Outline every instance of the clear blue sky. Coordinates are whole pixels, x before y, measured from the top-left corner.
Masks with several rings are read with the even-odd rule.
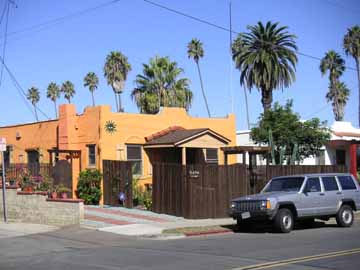
[[[201,61],[205,87],[212,115],[224,116],[231,112],[229,37],[228,33],[152,6],[140,0],[122,0],[117,3],[58,23],[41,29],[9,35],[5,61],[25,90],[35,85],[42,92],[39,107],[52,117],[54,116],[53,104],[46,97],[46,88],[51,80],[59,84],[66,80],[71,80],[75,85],[77,94],[73,100],[80,112],[91,103],[91,97],[87,89],[83,88],[83,78],[87,72],[93,71],[99,75],[100,85],[95,94],[97,104],[106,104],[115,105],[112,91],[103,77],[103,67],[106,56],[111,50],[119,50],[128,56],[133,69],[129,75],[123,95],[123,104],[127,112],[137,112],[137,108],[130,97],[136,75],[142,71],[142,64],[155,55],[167,56],[176,61],[185,71],[184,75],[191,80],[191,88],[194,93],[194,100],[190,113],[195,116],[206,116],[206,111],[201,94],[199,81],[194,63],[186,57],[186,44],[195,36],[204,43],[205,56]],[[354,59],[345,56],[342,47],[342,38],[348,27],[360,23],[360,0],[293,0],[257,0],[249,1],[233,0],[233,29],[240,32],[245,31],[247,26],[262,21],[276,21],[283,25],[289,26],[289,31],[297,35],[297,44],[301,52],[320,57],[329,49],[337,50],[346,60],[346,66],[355,67]],[[294,108],[303,118],[316,117],[333,123],[333,116],[330,104],[326,107],[325,95],[328,87],[328,78],[320,76],[319,61],[299,56],[295,83],[290,88],[274,92],[274,100],[284,104],[287,99],[294,98]],[[72,1],[31,0],[14,0],[19,7],[10,9],[8,29],[9,33],[59,17],[107,2],[107,0]],[[152,0],[223,26],[228,26],[228,0],[181,0],[174,1]],[[5,70],[0,91],[0,125],[6,125],[33,121],[34,117],[24,104]],[[347,70],[342,79],[351,90],[351,97],[346,108],[345,119],[357,126],[357,80],[355,71]],[[239,84],[239,71],[232,69],[235,109],[238,129],[246,129],[246,119],[243,90]],[[259,92],[255,89],[249,96],[252,123],[256,122],[262,109]],[[5,25],[4,20],[0,26],[1,37],[0,44],[2,50]],[[7,0],[0,0],[0,15],[3,8]]]

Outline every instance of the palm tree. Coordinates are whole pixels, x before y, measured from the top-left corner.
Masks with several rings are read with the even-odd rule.
[[[345,36],[344,37],[343,45],[346,55],[350,55],[354,58],[356,65],[358,81],[358,92],[359,98],[358,96],[359,101],[358,106],[358,123],[360,127],[360,26],[356,25],[351,28],[349,28]]]
[[[269,21],[264,25],[259,21],[256,26],[247,26],[249,32],[239,34],[232,46],[232,52],[236,67],[240,70],[240,84],[245,85],[250,90],[254,87],[258,88],[261,92],[262,97],[261,101],[265,111],[271,108],[273,92],[273,90],[290,86],[295,80],[295,73],[297,61],[296,53],[297,49],[295,41],[296,36],[287,31],[288,27],[279,25],[278,23],[273,23]]]
[[[54,104],[56,118],[58,117],[57,114],[57,106],[56,102],[57,100],[60,96],[60,89],[58,85],[56,83],[52,82],[48,85],[47,90],[47,98],[48,98],[55,103]]]
[[[201,41],[195,38],[193,38],[188,44],[187,48],[188,48],[187,54],[188,52],[188,58],[192,58],[195,61],[197,68],[200,81],[201,89],[202,89],[202,93],[206,107],[208,114],[209,117],[212,117],[211,116],[208,104],[203,85],[203,82],[199,64],[199,61],[204,55],[203,45]]]
[[[143,74],[138,74],[135,81],[136,87],[131,94],[132,99],[134,100],[141,113],[145,113],[154,114],[159,112],[161,106],[182,107],[188,110],[191,104],[193,96],[189,86],[190,81],[185,78],[178,78],[183,73],[183,69],[179,68],[176,62],[172,62],[168,57],[157,57],[151,58],[149,64],[143,64]]]
[[[128,61],[128,58],[120,52],[116,51],[112,51],[106,58],[104,69],[104,75],[107,80],[108,85],[110,85],[114,91],[117,111],[119,112],[123,111],[121,100],[121,94],[125,85],[125,83],[128,74],[131,70],[131,66]]]
[[[349,98],[350,91],[345,84],[345,83],[336,81],[334,88],[329,87],[329,91],[326,96],[327,101],[332,103],[334,115],[336,121],[343,121],[344,117],[344,112],[345,106]]]
[[[88,87],[90,92],[91,92],[92,98],[93,107],[94,105],[95,107],[94,92],[98,87],[99,80],[97,76],[94,72],[88,72],[84,79],[84,87]]]
[[[341,57],[339,54],[332,50],[329,50],[322,59],[320,63],[320,70],[323,76],[329,71],[329,93],[333,93],[330,95],[335,95],[336,97],[337,91],[336,86],[339,80],[339,78],[343,73],[345,70],[345,62]],[[333,100],[334,104],[334,111],[338,112],[339,110],[338,98],[334,98]]]
[[[71,99],[75,94],[75,90],[74,85],[73,83],[69,81],[65,81],[62,85],[61,90],[64,94],[65,99],[67,99],[69,104],[71,103]]]
[[[37,109],[36,105],[39,101],[40,99],[40,94],[38,88],[34,87],[30,87],[32,88],[28,89],[27,98],[32,104],[34,108],[35,115],[36,121],[40,121],[38,120]]]

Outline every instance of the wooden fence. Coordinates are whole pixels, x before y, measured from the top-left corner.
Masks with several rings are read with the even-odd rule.
[[[346,168],[342,166],[259,166],[255,167],[250,170],[248,166],[242,164],[224,165],[186,165],[158,163],[153,165],[153,212],[162,213],[193,219],[226,217],[231,199],[260,191],[269,179],[276,176],[313,173],[347,172]]]
[[[128,161],[103,160],[103,170],[104,204],[109,205],[120,205],[119,194],[122,192],[125,196],[124,206],[128,208],[133,208],[132,185],[132,163]]]

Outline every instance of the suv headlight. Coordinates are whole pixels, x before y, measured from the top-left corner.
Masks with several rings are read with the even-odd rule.
[[[270,200],[263,200],[265,201],[261,201],[260,207],[262,208],[260,209],[271,209],[271,207]]]
[[[236,203],[235,202],[231,202],[230,204],[230,208],[233,209],[237,208],[236,207]]]

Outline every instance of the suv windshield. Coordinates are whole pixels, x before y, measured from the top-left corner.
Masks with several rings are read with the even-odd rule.
[[[304,177],[293,177],[285,178],[281,177],[283,178],[276,178],[272,179],[270,183],[263,191],[264,192],[275,192],[280,191],[289,192],[294,191],[298,192],[300,189],[303,183],[304,179]]]

